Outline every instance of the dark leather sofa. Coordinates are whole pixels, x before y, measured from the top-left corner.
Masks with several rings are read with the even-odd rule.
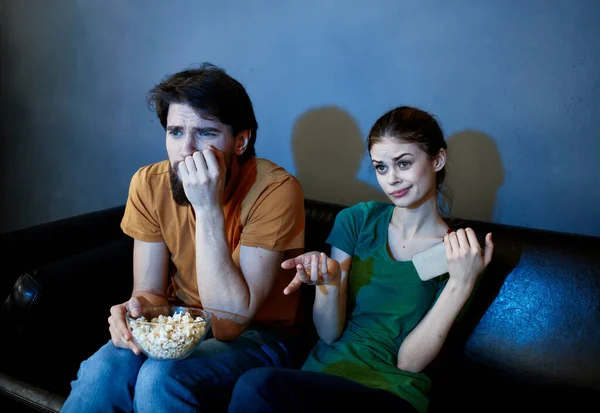
[[[452,227],[473,227],[480,237],[491,230],[496,247],[492,262],[482,277],[466,314],[455,326],[442,353],[427,370],[433,380],[430,411],[529,411],[560,410],[577,412],[596,411],[600,397],[600,238],[537,230],[466,220],[453,220]],[[40,225],[1,235],[3,262],[0,283],[2,350],[0,354],[0,410],[4,412],[58,411],[81,362],[109,339],[107,321],[110,306],[128,299],[132,286],[132,241],[121,232],[119,225],[123,212],[121,206]],[[307,222],[306,239],[307,250],[329,250],[324,242],[332,226],[335,215],[344,206],[306,199]],[[309,324],[305,335],[308,345],[314,340],[314,331]],[[305,290],[308,303],[311,298],[311,288]]]

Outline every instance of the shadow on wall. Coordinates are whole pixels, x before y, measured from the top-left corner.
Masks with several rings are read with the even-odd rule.
[[[504,180],[504,171],[499,152],[495,143],[489,136],[480,132],[467,130],[454,134],[447,138],[448,150],[447,166],[448,170],[447,181],[452,193],[452,208],[451,212],[454,217],[492,222],[497,193]]]
[[[346,112],[334,106],[327,106],[308,111],[298,118],[294,126],[292,140],[296,171],[296,175],[303,187],[306,198],[348,205],[352,205],[361,201],[377,200],[383,202],[390,202],[379,187],[374,187],[357,178],[363,157],[366,153],[366,141],[354,119]]]

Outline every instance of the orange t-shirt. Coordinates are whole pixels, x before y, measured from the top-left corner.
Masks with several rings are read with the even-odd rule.
[[[240,269],[240,245],[286,252],[284,259],[298,255],[304,249],[304,230],[305,224],[303,191],[297,179],[281,167],[265,159],[253,157],[240,166],[234,160],[224,194],[225,233],[234,264]],[[121,225],[122,230],[132,238],[148,242],[164,242],[171,253],[171,260],[174,268],[168,293],[172,298],[191,306],[201,306],[196,275],[195,238],[195,218],[192,206],[180,206],[173,200],[170,185],[168,160],[141,167],[132,177],[129,190],[129,195]],[[271,292],[255,316],[255,321],[292,331],[299,320],[299,291],[286,297],[282,291],[292,279],[295,273],[293,269],[280,271]]]

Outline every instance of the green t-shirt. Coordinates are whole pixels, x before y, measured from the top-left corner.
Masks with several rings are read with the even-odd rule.
[[[301,369],[332,374],[350,379],[369,387],[387,390],[408,401],[420,412],[426,412],[430,401],[427,396],[430,386],[430,379],[423,373],[413,373],[397,369],[397,354],[402,341],[420,321],[431,307],[447,282],[447,275],[424,282],[419,278],[412,261],[395,261],[387,250],[388,228],[395,205],[372,201],[367,203],[360,203],[341,211],[336,218],[333,229],[326,242],[352,256],[352,264],[349,276],[349,291],[347,311],[347,326],[340,339],[328,345],[320,339]]]

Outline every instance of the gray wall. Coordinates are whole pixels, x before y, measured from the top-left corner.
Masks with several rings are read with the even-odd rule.
[[[147,90],[165,75],[204,61],[217,63],[247,86],[259,119],[258,155],[276,161],[300,178],[307,197],[349,204],[368,199],[382,199],[364,149],[364,137],[377,117],[397,104],[416,105],[437,115],[450,146],[449,181],[454,192],[454,216],[516,225],[600,236],[599,149],[600,145],[600,2],[594,0],[556,1],[410,1],[388,0],[360,1],[285,1],[39,0],[0,0],[2,175],[2,206],[0,228],[3,232],[125,203],[130,177],[138,167],[166,158],[163,131],[144,101]]]

